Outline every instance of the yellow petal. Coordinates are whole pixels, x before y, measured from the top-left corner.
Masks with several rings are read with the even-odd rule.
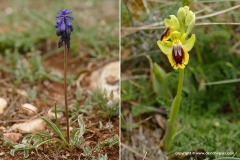
[[[173,58],[172,54],[168,54],[167,56],[169,61],[171,65],[172,66],[176,66],[176,63],[174,59]]]
[[[185,67],[185,65],[183,64],[179,64],[179,68],[184,69]]]
[[[187,65],[189,60],[189,56],[188,51],[187,53],[184,49],[184,56],[182,62],[184,65]]]
[[[177,64],[173,66],[173,67],[176,71],[179,67]]]

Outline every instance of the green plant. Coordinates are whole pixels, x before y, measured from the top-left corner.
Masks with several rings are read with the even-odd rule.
[[[79,128],[75,128],[72,132],[70,138],[70,142],[67,141],[61,129],[49,119],[45,117],[40,117],[41,119],[45,121],[48,126],[53,130],[54,134],[54,135],[49,134],[51,133],[43,132],[38,132],[34,134],[29,134],[25,136],[20,144],[16,143],[16,144],[9,139],[5,138],[3,138],[5,142],[13,148],[10,152],[10,153],[13,157],[17,151],[24,151],[24,156],[26,159],[29,155],[29,151],[38,149],[38,147],[42,146],[45,144],[53,143],[57,143],[61,145],[60,146],[64,148],[68,147],[71,149],[75,147],[77,148],[81,148],[85,140],[84,141],[83,135],[85,131],[85,125],[83,121],[79,116],[77,120],[78,122]]]
[[[166,19],[164,20],[166,28],[162,35],[160,40],[157,43],[162,52],[167,55],[169,61],[171,65],[175,70],[179,69],[179,78],[178,83],[177,94],[172,102],[170,114],[165,135],[163,140],[164,150],[169,151],[171,148],[173,137],[176,131],[175,124],[176,119],[181,101],[183,84],[184,72],[185,65],[187,65],[189,60],[189,55],[188,53],[192,48],[195,42],[195,36],[193,33],[188,40],[185,40],[190,33],[195,23],[195,14],[190,10],[188,6],[185,6],[178,9],[178,17],[174,16],[175,15],[170,15],[171,19]],[[158,80],[164,79],[162,78],[158,78]],[[164,83],[159,81],[159,84]],[[154,74],[159,73],[155,71]],[[166,86],[165,84],[161,86]]]
[[[113,137],[109,138],[106,139],[98,143],[96,147],[95,145],[95,148],[92,148],[88,145],[84,145],[86,146],[82,147],[83,151],[82,155],[85,157],[91,158],[92,159],[96,159],[92,155],[93,152],[100,152],[102,148],[102,147],[107,146],[111,147],[115,145],[115,146],[119,146],[119,139],[118,135],[114,135]],[[100,153],[98,155],[98,160],[106,160],[108,159],[107,154],[104,155]]]
[[[238,151],[238,143],[234,140],[239,139],[238,132],[235,127],[239,124],[239,119],[240,115],[238,111],[239,107],[239,78],[240,74],[239,69],[240,63],[238,54],[239,47],[236,27],[230,24],[240,21],[237,15],[237,10],[229,10],[233,7],[239,7],[235,1],[220,1],[213,0],[209,1],[198,1],[192,2],[191,6],[196,14],[198,27],[194,27],[193,32],[198,36],[190,55],[190,60],[184,70],[184,80],[181,104],[181,108],[177,117],[177,131],[173,139],[172,151],[168,152],[171,156],[178,151],[186,152],[201,149],[208,151],[218,151],[231,150]],[[122,53],[129,53],[126,55],[122,56],[122,74],[124,78],[121,84],[122,112],[122,137],[129,146],[135,147],[141,152],[141,148],[147,146],[141,145],[136,147],[134,140],[136,134],[141,128],[145,128],[155,132],[157,124],[150,120],[144,121],[147,118],[160,113],[165,119],[166,113],[170,112],[172,99],[177,89],[178,77],[178,72],[172,70],[167,57],[163,54],[159,54],[159,50],[156,45],[152,42],[153,37],[156,39],[160,39],[164,22],[164,17],[176,13],[178,8],[182,5],[181,1],[168,2],[164,3],[154,3],[148,2],[149,12],[139,10],[141,6],[137,6],[134,11],[129,2],[123,0],[121,13],[122,23]],[[139,56],[146,55],[152,58],[153,64],[158,64],[160,68],[164,70],[165,74],[159,71],[157,67],[153,70],[146,59]],[[159,75],[157,83],[151,82],[155,89],[154,90],[149,82],[155,74],[154,72]],[[204,6],[216,9],[210,13],[204,11],[199,13]],[[166,97],[160,90],[166,87],[169,91],[171,97]],[[214,126],[215,121],[218,121],[220,126],[226,130],[217,130]],[[158,156],[152,158],[150,154],[153,150],[149,148],[146,158],[158,159]],[[156,148],[159,147],[159,139],[156,139],[155,143],[151,144]],[[208,156],[207,159],[211,159],[218,158],[218,156]],[[138,16],[134,16],[136,10],[142,14]],[[166,78],[167,84],[162,83],[162,79]],[[239,154],[235,153],[232,157],[239,157]],[[207,17],[215,12],[215,16]],[[223,12],[226,8],[230,12]],[[204,139],[209,143],[202,143]],[[217,24],[214,22],[225,22]],[[138,1],[133,2],[138,5]],[[162,130],[166,131],[164,127]],[[131,154],[131,151],[127,151]]]
[[[34,134],[29,134],[23,138],[22,142],[20,144],[16,144],[9,139],[5,138],[3,138],[5,142],[13,148],[14,149],[11,149],[10,153],[14,158],[15,153],[19,151],[23,151],[24,153],[24,158],[27,158],[29,156],[29,152],[34,149],[36,149],[41,146],[47,143],[53,142],[57,141],[57,138],[53,138],[49,133],[43,132],[38,132]]]
[[[94,91],[93,91],[91,95],[92,97],[91,96],[92,101],[90,102],[91,104],[92,105],[99,109],[99,113],[102,117],[117,116],[119,112],[119,102],[115,102],[113,99],[113,93],[110,94],[110,97],[107,96],[107,94],[106,90],[100,91],[102,90],[98,89]]]
[[[104,154],[98,154],[98,160],[108,160],[108,158],[107,154],[103,155]]]
[[[56,34],[61,37],[60,38],[58,42],[58,48],[60,48],[64,42],[64,89],[65,111],[67,126],[67,139],[68,143],[70,142],[69,119],[69,115],[67,97],[67,57],[69,52],[70,46],[70,39],[71,33],[73,30],[73,26],[71,22],[74,18],[71,16],[69,15],[73,12],[66,9],[65,10],[61,10],[59,11],[57,16],[55,17],[58,18],[58,19],[55,26],[57,29]]]
[[[105,139],[105,140],[99,143],[98,144],[95,148],[96,151],[100,151],[102,147],[107,146],[107,145],[111,147],[112,146],[116,145],[117,147],[119,144],[119,139],[118,135],[114,135],[113,137]]]

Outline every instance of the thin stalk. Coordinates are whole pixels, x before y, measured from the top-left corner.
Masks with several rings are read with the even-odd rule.
[[[167,126],[166,133],[163,140],[163,147],[165,151],[167,151],[171,150],[171,147],[176,128],[175,127],[175,122],[177,114],[178,114],[179,108],[181,101],[181,97],[183,84],[184,74],[184,69],[180,69],[179,74],[179,78],[177,91],[177,95],[176,95],[172,104],[170,114],[169,119],[167,123]]]
[[[65,103],[65,112],[67,123],[67,141],[69,145],[70,136],[69,133],[69,117],[68,110],[67,95],[67,81],[66,83],[67,79],[67,57],[68,51],[67,44],[63,45],[65,46],[64,51],[64,87]]]
[[[187,6],[189,6],[191,4],[191,0],[182,0],[182,7]]]

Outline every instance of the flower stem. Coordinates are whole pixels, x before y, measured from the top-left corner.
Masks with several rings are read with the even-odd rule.
[[[69,135],[69,117],[68,110],[67,95],[67,81],[66,83],[67,79],[67,57],[68,51],[67,44],[63,45],[65,46],[64,51],[64,87],[65,103],[65,112],[67,124],[67,142],[69,143],[70,136]]]
[[[179,74],[179,79],[178,84],[177,95],[176,95],[172,104],[170,114],[169,119],[167,123],[167,126],[165,135],[163,139],[163,147],[165,151],[167,151],[171,150],[172,140],[173,142],[173,137],[175,133],[176,129],[175,126],[174,122],[175,124],[176,117],[178,113],[179,108],[181,101],[181,97],[183,84],[184,74],[184,69],[180,69]]]
[[[182,7],[187,6],[189,6],[191,4],[191,0],[182,0]]]

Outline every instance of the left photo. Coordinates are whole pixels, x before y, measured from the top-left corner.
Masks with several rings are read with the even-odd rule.
[[[70,159],[119,160],[119,90],[120,73],[119,52],[119,2],[114,0],[65,1],[57,2],[44,0],[38,1],[27,0],[23,1],[14,0],[10,1],[0,1],[0,126],[0,160],[37,159]]]

